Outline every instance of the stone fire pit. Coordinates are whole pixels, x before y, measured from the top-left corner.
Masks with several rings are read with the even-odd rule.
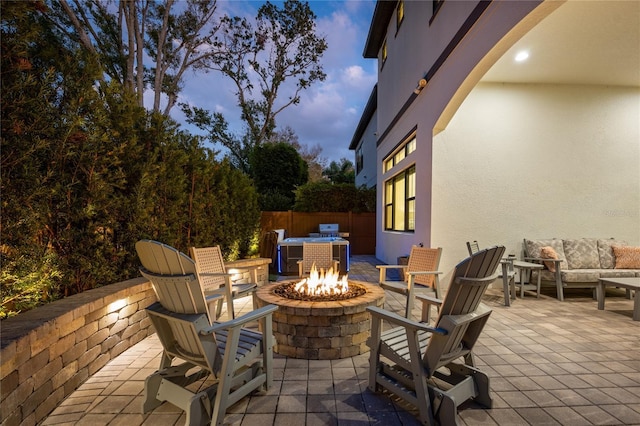
[[[274,291],[280,286],[288,284],[294,281],[283,281],[259,287],[256,293],[259,308],[272,303],[280,307],[273,315],[273,327],[276,343],[275,352],[288,357],[307,359],[336,359],[349,357],[367,352],[366,340],[370,332],[370,314],[365,310],[369,306],[383,307],[384,301],[384,290],[375,284],[349,280],[350,287],[353,283],[367,290],[364,294],[350,299],[333,301],[310,301],[296,300],[277,295]]]

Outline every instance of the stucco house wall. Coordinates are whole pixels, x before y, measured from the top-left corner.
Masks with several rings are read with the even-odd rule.
[[[520,2],[491,2],[469,27],[461,38],[457,39],[460,29],[480,7],[478,2],[451,2],[438,13],[429,25],[432,2],[405,2],[405,19],[397,33],[395,11],[388,24],[387,31],[388,56],[378,75],[378,167],[412,130],[416,129],[417,149],[387,173],[378,172],[377,218],[376,257],[388,263],[395,263],[397,256],[408,253],[411,245],[421,243],[432,246],[432,140],[435,126],[445,110],[450,107],[455,98],[466,96],[465,84],[471,89],[482,75],[474,71],[487,55],[515,26],[540,5],[540,1],[524,1]],[[414,233],[383,231],[383,190],[385,181],[412,164],[416,163],[416,227]],[[425,77],[429,80],[427,85],[417,96],[414,91],[419,80]],[[456,47],[445,54],[447,47],[453,43]]]
[[[640,89],[636,87],[506,84],[480,83],[468,96],[444,131],[434,137],[431,238],[432,246],[444,246],[441,269],[446,272],[467,255],[465,241],[478,240],[481,246],[504,244],[508,252],[521,256],[522,238],[569,238],[592,237],[625,239],[631,245],[640,245]]]
[[[364,185],[368,188],[374,187],[376,184],[377,168],[378,167],[376,146],[377,122],[377,120],[375,112],[372,116],[365,129],[362,137],[356,149],[356,154],[361,148],[363,157],[363,167],[356,176],[355,184],[359,187]]]

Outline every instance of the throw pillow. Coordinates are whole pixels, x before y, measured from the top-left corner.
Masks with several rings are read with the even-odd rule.
[[[600,260],[600,267],[606,269],[613,269],[615,266],[615,257],[613,251],[612,246],[616,245],[619,246],[627,246],[627,241],[612,239],[598,239],[597,243],[598,247],[598,251]]]
[[[626,246],[611,246],[614,252],[615,258],[615,269],[640,269],[640,247]]]
[[[540,253],[540,257],[546,259],[558,259],[558,255],[554,249],[549,246],[545,246],[541,248]],[[549,262],[543,261],[544,265],[552,272],[555,272],[556,270],[555,266],[555,262]]]

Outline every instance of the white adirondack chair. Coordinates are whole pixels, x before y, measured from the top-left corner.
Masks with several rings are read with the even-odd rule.
[[[489,377],[475,367],[472,350],[491,312],[489,308],[481,303],[481,299],[487,288],[497,277],[496,271],[505,249],[502,245],[478,251],[456,266],[446,296],[442,301],[426,297],[418,297],[427,309],[432,302],[440,305],[440,314],[434,326],[421,322],[413,321],[402,316],[376,307],[367,307],[372,316],[371,338],[366,342],[370,348],[369,389],[375,392],[383,388],[418,408],[420,423],[426,424],[457,425],[457,407],[470,398],[483,406],[491,407],[492,401],[489,392]],[[393,327],[383,332],[383,322],[389,322]]]
[[[159,370],[146,379],[142,413],[149,412],[167,401],[186,411],[186,425],[223,424],[226,411],[229,407],[257,389],[268,389],[272,384],[273,356],[272,313],[278,309],[272,304],[227,322],[213,323],[209,307],[196,274],[193,260],[171,247],[154,241],[142,240],[135,245],[143,266],[141,270],[142,275],[151,281],[159,301],[145,309],[164,348]],[[192,390],[191,383],[205,379],[208,386],[202,390]],[[249,329],[245,325],[258,320],[262,333]]]

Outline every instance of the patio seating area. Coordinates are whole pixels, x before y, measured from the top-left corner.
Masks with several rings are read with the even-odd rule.
[[[473,403],[462,404],[459,413],[460,421],[468,425],[596,425],[640,425],[640,322],[632,321],[633,301],[626,298],[625,290],[607,287],[607,308],[599,311],[590,289],[567,289],[564,303],[555,298],[555,288],[543,289],[539,299],[530,293],[504,307],[501,279],[488,290],[483,300],[493,311],[474,349],[476,366],[489,376],[493,408],[485,409]],[[267,392],[254,393],[230,408],[224,422],[236,425],[419,425],[416,412],[388,394],[375,394],[367,389],[369,354],[334,360],[312,360],[294,359],[274,354],[275,385]],[[154,334],[121,354],[92,376],[54,410],[42,424],[47,425],[184,425],[185,417],[181,410],[167,403],[144,415],[141,411],[145,379],[159,368],[162,346]],[[379,274],[375,267],[379,262],[372,256],[352,256],[349,279],[378,283]],[[386,309],[401,313],[405,307],[405,296],[386,291]],[[251,296],[233,301],[236,317],[253,309]]]

